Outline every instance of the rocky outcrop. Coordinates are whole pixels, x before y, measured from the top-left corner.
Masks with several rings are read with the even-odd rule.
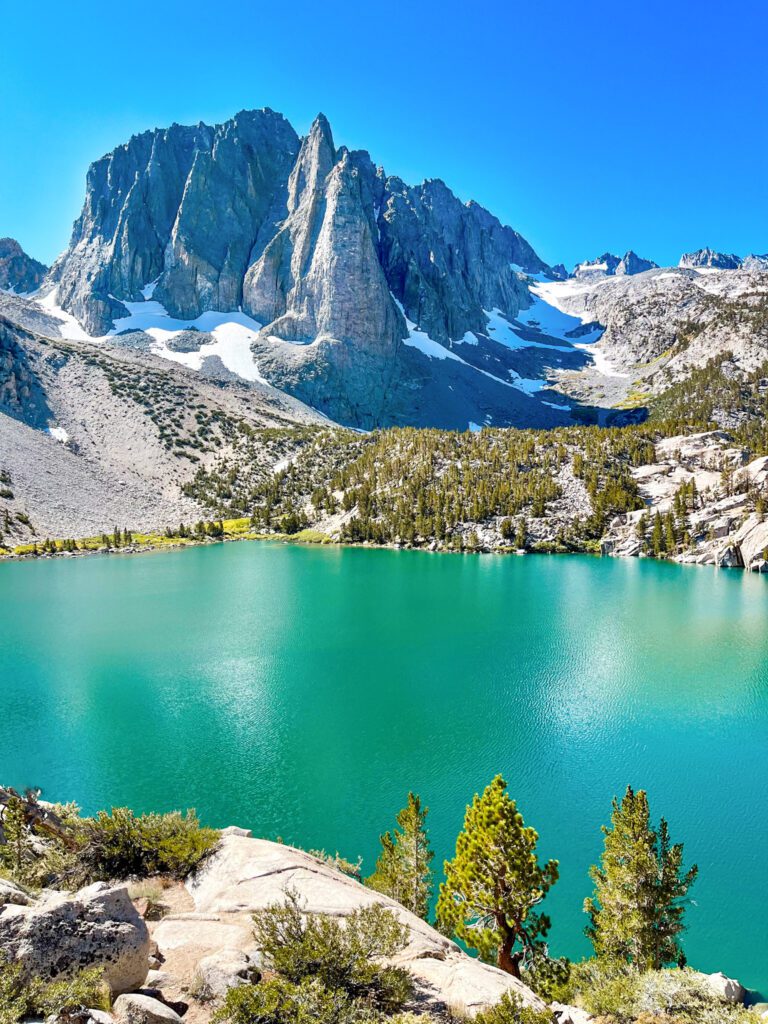
[[[285,899],[286,891],[294,891],[307,911],[343,917],[359,908],[380,902],[392,910],[408,927],[411,941],[395,961],[413,974],[419,996],[427,1008],[465,1007],[472,1014],[499,1001],[506,990],[515,993],[525,1005],[543,1008],[541,1000],[525,985],[496,968],[468,956],[458,946],[392,900],[369,889],[311,855],[285,845],[230,834],[223,837],[218,850],[187,885],[194,909],[170,914],[153,926],[153,936],[163,961],[163,972],[173,979],[167,990],[174,993],[190,985],[196,990],[208,987],[221,994],[226,988],[240,984],[259,969],[260,959],[254,944],[251,915]]]
[[[0,411],[35,425],[40,425],[45,421],[47,413],[39,378],[31,361],[25,342],[32,339],[28,333],[0,315]]]
[[[13,238],[0,238],[0,290],[8,291],[22,295],[36,291],[40,286],[48,270],[45,265],[27,255],[18,242]]]
[[[197,965],[196,980],[196,991],[206,999],[217,1000],[225,996],[230,989],[257,982],[260,976],[260,959],[257,953],[251,952],[250,954],[238,949],[224,948],[201,959]]]
[[[728,977],[721,972],[709,974],[694,972],[694,976],[704,981],[714,996],[726,1003],[739,1005],[744,1003],[747,992],[743,985],[737,980]]]
[[[0,878],[0,908],[10,904],[21,906],[29,906],[32,902],[32,897],[16,884],[7,879]]]
[[[617,516],[600,542],[603,554],[621,557],[636,557],[644,551],[644,545],[640,535],[643,519],[648,525],[657,512],[663,516],[673,510],[675,496],[683,484],[696,486],[696,507],[687,514],[690,544],[672,557],[683,563],[709,564],[725,568],[742,568],[768,572],[768,561],[763,557],[768,551],[768,521],[754,511],[756,493],[768,494],[768,456],[747,462],[746,450],[734,446],[728,433],[720,430],[666,438],[655,444],[656,462],[632,469],[639,493],[646,503],[646,508]],[[646,541],[651,530],[646,524]]]
[[[67,978],[86,967],[103,968],[105,978],[114,993],[128,992],[140,987],[147,976],[150,941],[148,929],[131,902],[126,887],[97,883],[73,894],[62,892],[44,892],[40,898],[26,904],[6,903],[0,910],[0,949],[22,964],[31,975],[45,979]]]
[[[587,1011],[581,1008],[565,1004],[555,1002],[549,1007],[552,1011],[555,1024],[590,1024],[594,1019]]]

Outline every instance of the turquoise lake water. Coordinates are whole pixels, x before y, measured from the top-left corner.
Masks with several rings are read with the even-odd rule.
[[[206,824],[251,826],[258,835],[364,858],[364,868],[372,871],[379,838],[412,788],[428,805],[437,866],[451,853],[468,799],[501,771],[528,822],[539,830],[541,855],[559,857],[562,877],[548,899],[553,951],[575,957],[588,953],[581,902],[591,891],[586,871],[601,850],[600,825],[609,818],[611,798],[629,785],[648,789],[654,817],[664,815],[700,869],[684,947],[694,967],[733,974],[753,988],[768,992],[768,581],[750,574],[643,561],[564,557],[449,556],[424,553],[240,543],[143,556],[9,563],[0,567],[0,781],[42,787],[47,799],[76,800],[88,813],[112,804],[157,811],[193,805]]]

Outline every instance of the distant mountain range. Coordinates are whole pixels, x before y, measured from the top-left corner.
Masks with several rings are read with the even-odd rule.
[[[71,340],[106,339],[109,345],[160,356],[210,375],[272,386],[337,422],[360,428],[404,424],[465,429],[470,425],[548,427],[580,418],[606,418],[599,410],[617,396],[639,353],[648,349],[644,331],[660,339],[712,306],[712,290],[676,277],[680,297],[670,304],[657,264],[629,250],[622,256],[606,252],[573,268],[549,267],[520,234],[474,202],[462,203],[440,179],[410,186],[376,166],[366,152],[336,146],[328,120],[320,114],[303,139],[279,113],[267,109],[242,112],[221,125],[173,126],[140,134],[94,163],[88,171],[85,202],[68,247],[50,270],[31,258],[11,239],[0,240],[0,290],[34,298]],[[676,274],[729,270],[759,274],[768,269],[768,256],[739,257],[703,249],[682,256]],[[23,327],[35,329],[35,314],[26,310]],[[618,283],[629,277],[639,282],[629,290]]]

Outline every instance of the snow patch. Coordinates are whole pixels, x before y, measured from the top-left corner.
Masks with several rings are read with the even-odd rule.
[[[109,337],[128,330],[143,331],[153,339],[152,353],[184,365],[194,370],[200,370],[207,356],[218,356],[226,369],[245,380],[268,384],[260,373],[250,346],[261,327],[260,323],[241,312],[226,312],[208,311],[193,320],[174,319],[159,302],[147,298],[144,302],[123,302],[130,314],[115,321]],[[212,335],[214,340],[204,345],[196,352],[175,352],[168,348],[168,343],[173,337],[190,328]],[[155,282],[144,289],[144,293],[156,286]]]
[[[482,310],[488,319],[487,329],[487,336],[508,348],[515,350],[531,347],[552,349],[560,347],[522,337],[513,325],[497,307],[491,310]],[[516,323],[522,323],[527,329],[528,325],[524,318],[531,310],[520,311],[516,319]],[[540,329],[536,326],[529,328],[535,331]]]
[[[574,346],[575,348],[586,351],[592,358],[595,370],[599,373],[605,376],[617,378],[629,378],[629,374],[616,371],[603,352],[592,344],[581,343]]]
[[[141,293],[146,301],[152,299],[155,290],[160,279],[160,276],[154,280],[141,289]]]
[[[47,431],[50,436],[61,443],[65,444],[69,439],[68,433],[64,428],[55,426],[53,427],[48,427]]]
[[[39,305],[49,314],[62,322],[59,329],[62,337],[68,340],[83,341],[96,341],[86,333],[74,316],[64,310],[58,305],[57,298],[58,288],[54,287],[51,291],[37,300]]]

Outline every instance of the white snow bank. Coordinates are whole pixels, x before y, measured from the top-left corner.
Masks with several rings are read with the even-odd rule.
[[[523,338],[513,325],[497,307],[491,310],[483,310],[488,319],[487,332],[489,337],[511,349],[521,349],[530,347],[547,348],[561,348],[542,341],[537,341]],[[530,322],[535,319],[534,309],[539,300],[534,297],[534,305],[532,309],[519,311],[516,321],[532,331],[539,330],[538,324]]]
[[[51,291],[37,299],[38,304],[49,314],[62,322],[59,329],[62,337],[69,340],[84,341],[94,341],[84,330],[74,316],[64,310],[58,305],[57,298],[58,289],[54,287]]]
[[[193,319],[174,319],[159,302],[147,299],[139,303],[123,302],[130,314],[115,321],[110,336],[129,330],[143,331],[153,339],[152,353],[196,370],[200,369],[207,356],[218,356],[229,371],[248,381],[268,383],[260,374],[250,346],[261,327],[260,323],[241,312],[226,312],[208,311]],[[168,343],[173,337],[190,328],[213,335],[214,341],[203,345],[197,352],[175,352],[168,348]],[[153,294],[156,281],[143,289],[143,294]]]
[[[602,328],[598,327],[586,334],[582,335],[578,342],[564,336],[569,332],[593,320],[591,312],[585,309],[579,312],[566,312],[559,304],[565,296],[572,296],[592,289],[574,287],[571,281],[532,285],[531,292],[536,298],[535,305],[524,313],[537,316],[544,332],[572,344],[574,348],[587,352],[591,356],[596,371],[605,376],[624,378],[630,376],[616,371],[602,351],[596,345],[603,333]]]
[[[582,343],[573,347],[586,351],[592,358],[594,365],[596,371],[602,375],[617,378],[629,378],[629,374],[616,371],[610,362],[602,351],[593,345]]]
[[[514,380],[510,382],[502,379],[489,372],[463,360],[456,353],[430,338],[425,332],[416,327],[414,323],[409,320],[402,306],[393,296],[393,300],[403,314],[410,335],[403,341],[407,346],[416,348],[429,358],[443,359],[452,359],[504,386],[513,388],[530,397],[532,391],[544,385],[545,381],[536,381],[526,380],[522,378],[512,370],[509,371]],[[461,343],[465,343],[466,336]]]
[[[69,439],[68,433],[64,428],[55,426],[53,427],[48,427],[47,430],[48,434],[56,440],[62,443],[66,443]]]

